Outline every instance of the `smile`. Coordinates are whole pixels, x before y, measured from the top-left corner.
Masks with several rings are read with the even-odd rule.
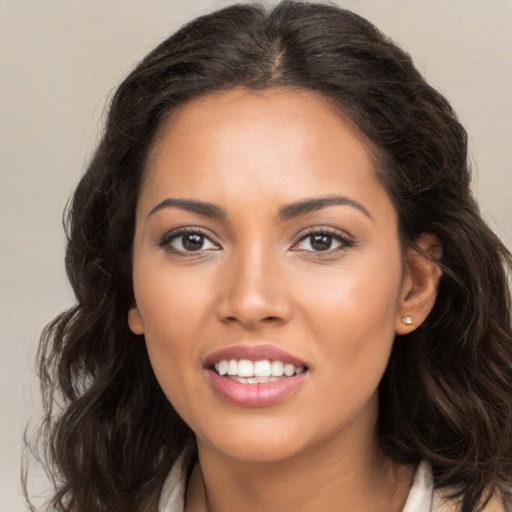
[[[278,360],[271,361],[267,359],[254,361],[254,362],[247,359],[242,359],[238,360],[234,359],[229,360],[223,359],[214,365],[215,370],[219,376],[226,376],[232,380],[244,384],[258,384],[272,382],[279,380],[284,377],[286,378],[301,374],[306,370],[306,366],[298,366]]]
[[[280,403],[304,385],[309,376],[309,368],[305,362],[271,344],[259,345],[258,346],[241,344],[218,351],[208,357],[205,362],[205,368],[208,379],[215,393],[232,404],[245,407],[259,407],[268,406]]]

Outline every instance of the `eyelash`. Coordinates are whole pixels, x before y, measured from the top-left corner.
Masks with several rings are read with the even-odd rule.
[[[335,253],[342,252],[354,246],[355,244],[354,240],[346,234],[342,234],[337,230],[333,228],[320,227],[310,229],[300,235],[296,242],[293,243],[291,250],[295,252],[312,253],[318,257],[331,256]],[[207,232],[197,227],[183,227],[167,233],[157,242],[157,246],[163,248],[174,255],[182,257],[189,257],[194,255],[198,255],[209,249],[199,249],[196,251],[189,251],[177,249],[171,246],[172,242],[186,235],[197,235],[213,244],[218,246],[207,233]],[[320,236],[324,235],[340,243],[339,247],[331,248],[321,251],[298,249],[293,248],[313,236]]]
[[[174,255],[185,257],[189,257],[192,255],[200,255],[205,249],[200,249],[196,251],[188,251],[176,249],[171,246],[172,242],[186,235],[197,235],[202,237],[211,243],[217,245],[207,233],[207,232],[197,227],[186,227],[182,228],[179,228],[165,234],[157,243],[158,246],[163,248]]]
[[[345,251],[355,245],[354,241],[347,233],[343,234],[339,231],[333,228],[321,227],[317,228],[312,228],[301,234],[298,240],[293,244],[292,248],[311,237],[321,235],[329,237],[340,244],[338,247],[327,249],[323,251],[292,249],[298,252],[309,253],[313,253],[317,257],[326,257],[331,256],[336,253]]]

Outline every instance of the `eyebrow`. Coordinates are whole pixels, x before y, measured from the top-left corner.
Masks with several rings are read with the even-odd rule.
[[[149,213],[147,217],[149,217],[158,211],[166,208],[175,207],[201,215],[206,217],[220,219],[226,218],[226,212],[221,208],[214,204],[190,199],[172,198],[167,198],[155,206]]]
[[[279,217],[283,220],[289,220],[316,211],[332,206],[341,206],[345,205],[353,207],[357,209],[371,219],[372,217],[368,210],[360,203],[354,200],[344,196],[328,196],[326,197],[306,199],[284,206],[279,209]],[[148,214],[148,218],[158,211],[166,208],[175,207],[201,215],[209,218],[224,219],[227,217],[225,210],[212,203],[189,199],[173,198],[167,198],[155,206]]]
[[[343,196],[329,196],[325,197],[307,199],[299,201],[283,207],[279,211],[279,217],[284,220],[287,220],[332,206],[346,205],[356,208],[370,219],[373,220],[371,215],[367,209],[360,203],[350,198]]]

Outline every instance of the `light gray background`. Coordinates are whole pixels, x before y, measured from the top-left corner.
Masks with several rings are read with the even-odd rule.
[[[212,0],[0,0],[0,341],[0,511],[23,511],[18,480],[22,430],[26,422],[38,409],[38,389],[33,370],[33,362],[40,332],[44,324],[73,302],[63,268],[64,238],[61,223],[61,212],[93,149],[101,128],[105,100],[138,59],[181,24],[199,14],[235,2]],[[512,245],[512,0],[345,0],[341,5],[367,16],[411,53],[430,82],[449,98],[469,132],[472,156],[478,170],[474,186],[485,215],[508,246]]]

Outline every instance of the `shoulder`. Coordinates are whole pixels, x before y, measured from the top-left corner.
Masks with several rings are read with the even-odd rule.
[[[174,464],[162,488],[159,503],[158,512],[183,512],[184,510],[186,489],[187,485],[187,479],[191,468],[195,462],[195,451],[191,446],[187,446],[182,452]]]
[[[404,508],[402,512],[460,512],[459,500],[450,498],[451,493],[449,488],[435,489],[431,465],[425,460],[418,465],[411,490]],[[496,492],[483,510],[482,512],[512,512],[509,508],[506,508],[501,497],[499,492]]]
[[[444,489],[434,491],[433,495],[433,499],[431,512],[458,512],[457,501],[446,497],[447,493]],[[500,495],[496,492],[483,510],[483,512],[507,512]]]

